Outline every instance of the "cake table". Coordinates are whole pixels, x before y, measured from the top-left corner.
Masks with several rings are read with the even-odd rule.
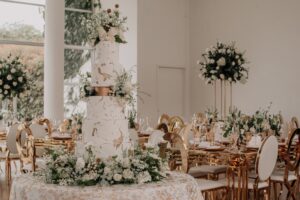
[[[10,200],[75,200],[118,200],[135,200],[139,199],[146,200],[203,200],[203,197],[199,189],[196,181],[190,176],[185,174],[172,172],[169,177],[160,182],[146,184],[103,186],[77,187],[52,185],[53,184],[46,184],[29,174],[18,177],[13,180],[10,196]]]

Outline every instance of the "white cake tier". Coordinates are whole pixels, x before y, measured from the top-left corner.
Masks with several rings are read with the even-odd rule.
[[[115,42],[105,41],[103,41],[96,45],[95,49],[92,55],[92,67],[91,80],[92,86],[99,87],[106,87],[115,85],[115,80],[117,75],[122,69],[122,67],[119,62],[119,44]]]
[[[117,101],[116,97],[106,96],[94,96],[87,98],[87,115],[89,119],[106,120],[108,120],[125,119],[124,106]]]
[[[84,146],[88,144],[94,147],[96,157],[103,158],[107,158],[113,156],[117,156],[122,157],[123,153],[126,153],[130,145],[129,135],[128,128],[128,122],[125,117],[124,110],[124,105],[122,105],[118,102],[116,97],[104,96],[94,96],[87,99],[87,118],[83,122],[83,142],[81,145],[77,145],[76,150],[77,153],[83,152]]]
[[[128,129],[128,122],[126,119],[106,120],[93,119],[87,118],[83,124],[83,143],[88,144],[93,146],[95,151],[94,152],[97,158],[106,158],[116,156],[122,157],[123,153],[126,153],[130,145]]]

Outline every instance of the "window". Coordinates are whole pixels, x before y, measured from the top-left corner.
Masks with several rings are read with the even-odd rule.
[[[65,111],[65,117],[68,118],[75,114],[85,114],[85,103],[80,100],[80,75],[90,71],[91,67],[90,52],[91,48],[87,44],[87,32],[84,26],[81,25],[83,20],[89,17],[92,13],[92,5],[91,0],[65,0],[65,4],[66,8],[65,13],[65,46],[66,44],[65,55],[64,73],[65,81],[64,93]]]
[[[7,57],[8,55],[17,56],[21,58],[22,63],[26,65],[27,69],[30,73],[29,74],[30,83],[31,87],[27,96],[18,100],[18,112],[21,118],[27,118],[31,119],[41,115],[43,115],[43,71],[44,50],[43,46],[44,36],[44,8],[45,0],[18,0],[14,1],[4,0],[0,0],[0,57],[3,58]]]

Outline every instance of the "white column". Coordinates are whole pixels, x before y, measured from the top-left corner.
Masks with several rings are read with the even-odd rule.
[[[65,9],[64,0],[46,0],[45,23],[45,46],[44,53],[45,57],[44,62],[45,63],[44,70],[44,113],[45,117],[55,120],[62,120],[64,116],[64,51],[64,15]]]

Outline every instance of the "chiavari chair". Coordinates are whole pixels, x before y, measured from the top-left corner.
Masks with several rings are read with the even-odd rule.
[[[183,128],[185,124],[182,118],[178,116],[172,116],[174,117],[170,117],[168,124],[169,128],[169,132],[171,132],[172,133],[182,129]]]
[[[163,124],[161,123],[168,124],[170,119],[169,115],[165,114],[163,114],[159,117],[158,124]]]
[[[270,188],[271,186],[270,181],[270,177],[275,167],[278,155],[278,145],[277,138],[274,136],[267,136],[269,137],[265,138],[261,145],[259,149],[256,157],[255,168],[255,174],[248,178],[247,174],[246,177],[246,188],[249,192],[253,192],[254,198],[254,200],[255,200],[259,199],[260,191],[266,191],[266,196],[268,200],[270,199]],[[238,189],[240,186],[238,181],[234,181],[233,184],[234,184],[234,188]],[[239,195],[234,195],[237,196],[239,199]]]
[[[293,133],[289,139],[288,143],[288,147],[285,153],[283,153],[282,157],[285,163],[285,168],[280,170],[275,170],[271,177],[271,181],[273,182],[274,192],[275,197],[279,199],[279,198],[282,193],[282,190],[278,198],[277,193],[277,184],[284,185],[287,189],[288,190],[287,199],[293,198],[291,199],[296,200],[296,187],[297,177],[299,177],[300,152],[300,130],[299,128],[293,131]]]

